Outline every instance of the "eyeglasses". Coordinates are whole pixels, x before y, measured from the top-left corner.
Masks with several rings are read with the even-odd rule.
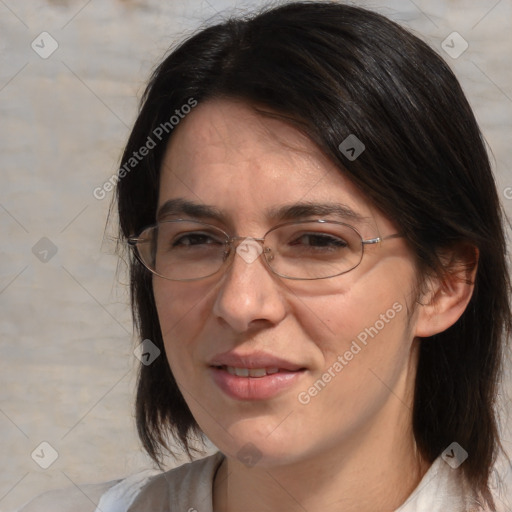
[[[349,272],[358,266],[362,260],[365,245],[377,244],[386,239],[401,237],[399,233],[364,240],[355,228],[345,223],[328,220],[311,220],[286,222],[273,227],[261,238],[231,236],[220,228],[210,224],[186,219],[164,220],[155,225],[144,229],[139,236],[128,237],[127,243],[134,248],[136,256],[149,271],[165,279],[177,281],[192,281],[212,276],[230,261],[236,253],[248,263],[252,263],[262,254],[267,267],[275,274],[286,279],[303,280],[311,280],[331,278]]]

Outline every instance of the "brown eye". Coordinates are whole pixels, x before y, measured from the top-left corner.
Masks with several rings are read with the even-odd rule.
[[[344,248],[348,247],[348,243],[343,239],[322,233],[311,233],[302,235],[295,241],[290,243],[290,245],[301,245],[305,247],[328,248]]]
[[[212,244],[223,244],[218,240],[214,239],[214,238],[207,234],[201,233],[191,233],[189,234],[181,235],[175,238],[172,242],[172,247],[185,246],[207,245]]]

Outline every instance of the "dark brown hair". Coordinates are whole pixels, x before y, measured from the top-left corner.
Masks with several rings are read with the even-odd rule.
[[[395,23],[374,12],[330,2],[297,2],[266,10],[251,17],[230,19],[199,31],[171,52],[156,69],[142,98],[141,108],[122,158],[125,163],[165,121],[169,124],[163,139],[131,171],[119,176],[117,199],[122,241],[155,222],[161,162],[172,129],[168,118],[193,98],[197,102],[224,96],[265,107],[295,121],[355,185],[400,228],[425,272],[442,273],[438,251],[461,244],[479,248],[479,262],[472,299],[462,317],[449,330],[421,341],[414,400],[413,430],[421,455],[431,463],[455,440],[470,454],[461,468],[473,488],[492,504],[488,489],[489,476],[499,445],[495,407],[504,343],[510,331],[509,283],[501,208],[481,133],[459,83],[445,62],[425,43]],[[161,461],[171,435],[188,450],[190,436],[200,431],[170,371],[166,357],[160,357],[150,366],[140,365],[136,406],[138,431],[145,449],[156,462]],[[152,275],[130,255],[132,307],[140,339],[151,339],[164,353],[164,348],[152,291]],[[354,162],[347,159],[337,147],[349,134],[355,134],[367,148]]]

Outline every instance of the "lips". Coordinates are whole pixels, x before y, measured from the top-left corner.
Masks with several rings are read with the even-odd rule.
[[[304,366],[264,352],[255,352],[243,354],[232,351],[215,356],[210,362],[210,366],[217,367],[229,367],[237,369],[276,369],[287,371],[295,371],[304,369]]]
[[[304,375],[306,367],[269,354],[258,352],[243,354],[228,352],[214,357],[210,362],[210,373],[213,380],[222,391],[232,399],[249,401],[270,399],[290,388]]]

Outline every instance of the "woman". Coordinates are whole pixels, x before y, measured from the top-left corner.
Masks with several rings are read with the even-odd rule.
[[[96,510],[233,512],[238,511],[457,511],[500,510],[502,497],[491,494],[489,478],[500,447],[494,406],[506,338],[510,328],[509,287],[501,211],[487,156],[476,121],[453,73],[437,54],[403,28],[373,12],[328,2],[286,4],[247,19],[233,19],[200,31],[171,53],[153,74],[123,157],[116,190],[122,242],[133,246],[130,263],[133,315],[143,344],[136,407],[139,434],[146,450],[158,464],[169,449],[169,434],[188,451],[192,439],[206,435],[220,451],[214,455],[157,475],[140,474],[108,486]]]

